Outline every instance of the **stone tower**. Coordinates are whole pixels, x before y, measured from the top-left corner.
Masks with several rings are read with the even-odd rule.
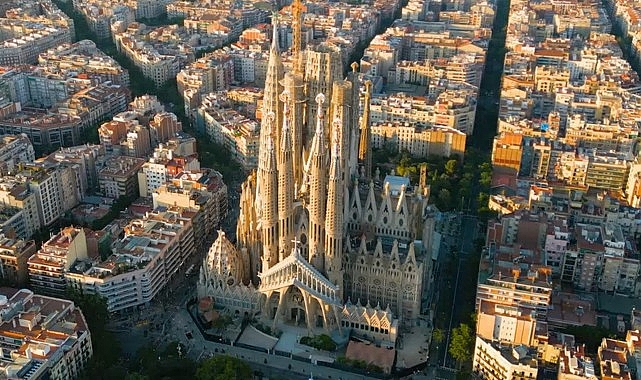
[[[279,129],[282,124],[282,118],[283,108],[282,104],[278,99],[283,90],[281,83],[284,76],[284,70],[279,50],[278,27],[278,21],[275,14],[272,18],[272,26],[273,30],[272,41],[270,49],[265,84],[262,108],[262,112],[260,140],[261,146],[265,141],[265,136],[264,129],[266,121],[266,117],[270,112],[274,114],[273,132],[276,146],[281,146],[278,144],[279,134]]]
[[[306,147],[310,146],[310,140],[313,136],[313,131],[318,104],[314,101],[318,94],[323,94],[329,102],[332,98],[332,88],[334,81],[342,80],[343,76],[342,60],[340,53],[330,46],[324,45],[320,45],[307,49],[305,53],[305,73],[304,77],[305,85],[305,93],[307,101],[306,113],[307,129],[307,134]],[[323,104],[323,114],[327,114],[328,104]]]
[[[349,155],[350,145],[349,141],[351,136],[352,122],[352,95],[353,93],[351,81],[342,80],[333,82],[332,99],[329,109],[330,113],[330,120],[332,120],[332,129],[331,133],[332,139],[336,131],[336,141],[332,141],[331,144],[337,144],[340,161],[340,167],[344,170],[343,177],[343,183],[348,183],[349,179]],[[334,131],[335,127],[340,130]]]
[[[303,143],[306,137],[303,119],[304,105],[305,99],[302,75],[294,71],[286,73],[283,82],[283,86],[288,94],[288,98],[290,102],[289,109],[289,123],[292,146],[292,155],[294,182],[297,189],[302,185],[303,161]]]
[[[271,112],[264,116],[266,121],[265,126],[265,145],[260,147],[260,154],[258,168],[258,173],[261,204],[262,209],[260,223],[262,246],[263,246],[262,257],[262,266],[261,270],[265,271],[278,262],[279,255],[278,248],[278,181],[276,151],[274,147],[274,142],[272,128],[275,119],[275,115]]]
[[[284,105],[283,122],[280,144],[280,151],[278,157],[278,194],[279,244],[279,262],[291,252],[291,242],[294,237],[294,212],[293,207],[294,195],[294,181],[293,156],[290,123],[291,118],[290,107],[291,100],[288,92],[286,89],[281,95],[281,99]]]
[[[371,98],[372,84],[369,80],[365,82],[365,92],[363,110],[363,115],[361,120],[360,131],[359,160],[364,169],[366,179],[367,178],[371,178],[372,172],[372,158],[371,137],[370,114]]]
[[[324,236],[327,187],[327,163],[326,144],[323,107],[325,100],[324,95],[320,94],[315,98],[317,105],[316,130],[312,142],[307,166],[309,171],[308,178],[309,183],[308,187],[309,201],[307,206],[309,214],[309,262],[316,267],[319,271],[323,272],[324,261],[323,257],[324,243]]]
[[[294,64],[293,68],[295,73],[302,75],[303,71],[302,41],[302,34],[301,30],[302,26],[302,12],[304,8],[301,0],[294,0],[291,5],[292,15],[292,25],[293,33],[292,50],[292,54],[294,57]]]
[[[340,147],[338,143],[338,136],[342,128],[335,124],[333,128],[331,160],[329,171],[328,187],[327,192],[327,210],[325,222],[325,234],[324,265],[327,278],[333,283],[338,286],[339,296],[342,300],[343,278],[344,275],[342,261],[344,228],[343,227],[343,196],[344,184],[342,179],[343,173],[341,166]],[[340,119],[336,119],[334,124],[342,123]]]

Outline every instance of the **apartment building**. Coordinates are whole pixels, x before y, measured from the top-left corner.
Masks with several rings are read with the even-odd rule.
[[[476,375],[488,380],[513,380],[536,379],[538,374],[538,364],[536,359],[537,355],[536,351],[524,345],[509,346],[487,341],[477,336],[475,344],[475,352],[473,362],[473,371]]]
[[[630,368],[628,367],[627,354],[628,354],[626,342],[607,338],[603,338],[602,342],[598,349],[598,359],[600,364],[601,380],[632,380],[632,374]]]
[[[90,30],[96,35],[98,39],[103,40],[109,39],[112,35],[112,28],[124,23],[125,27],[136,20],[136,10],[131,6],[132,1],[124,4],[114,3],[103,1],[83,1],[73,1],[74,9],[84,17]]]
[[[36,243],[32,240],[25,240],[15,237],[15,234],[7,233],[2,233],[0,236],[0,275],[6,283],[16,287],[23,287],[27,285],[29,279],[28,268],[28,260],[36,251]]]
[[[129,89],[123,85],[100,84],[97,86],[88,88],[79,91],[62,101],[56,105],[57,112],[61,114],[80,118],[83,129],[88,128],[92,128],[104,120],[112,117],[126,110],[131,97]]]
[[[53,71],[66,71],[73,69],[76,73],[76,78],[85,75],[100,83],[109,82],[118,85],[128,87],[130,82],[128,71],[120,66],[120,64],[97,48],[96,44],[90,40],[84,40],[69,44],[63,44],[55,47],[42,53],[38,56],[38,65],[49,69]]]
[[[22,166],[21,170],[16,176],[20,181],[24,183],[35,196],[37,203],[37,210],[42,226],[49,226],[55,221],[65,212],[76,206],[80,201],[82,197],[75,168],[69,165],[53,163],[49,163],[45,159],[35,163]]]
[[[20,215],[18,217],[20,220],[15,224],[11,225],[7,232],[12,231],[19,237],[23,239],[28,239],[43,226],[38,209],[38,200],[36,194],[29,188],[24,179],[17,180],[6,175],[0,183],[0,201],[4,208],[19,210]]]
[[[27,23],[21,20],[11,20],[8,22],[20,24],[15,26],[12,30],[25,30],[23,35],[0,42],[0,64],[7,66],[17,65],[32,64],[36,63],[39,54],[47,50],[66,43],[72,43],[74,36],[69,29],[52,27],[44,25]],[[7,19],[0,19],[0,23],[7,23]]]
[[[581,346],[577,347],[565,347],[561,353],[558,363],[558,380],[597,380],[595,368],[595,364],[590,357],[587,356],[585,352],[585,346]]]
[[[200,171],[200,163],[196,157],[192,156],[183,157],[175,156],[173,151],[168,149],[162,145],[155,149],[153,155],[148,161],[143,164],[138,173],[138,183],[140,196],[145,197],[150,197],[158,188],[177,175],[184,171]]]
[[[465,150],[466,138],[466,134],[458,130],[451,128],[437,126],[429,127],[423,127],[414,123],[402,122],[381,122],[376,124],[371,125],[371,143],[372,147],[378,149],[385,148],[392,149],[396,151],[408,151],[413,157],[427,157],[433,155],[444,157],[449,157],[453,155],[459,156],[462,160]]]
[[[139,158],[127,156],[113,156],[106,159],[98,171],[99,192],[108,198],[117,199],[121,197],[125,197],[132,200],[138,198],[138,172],[145,162],[144,158]]]
[[[561,269],[561,280],[572,284],[579,289],[590,291],[598,289],[611,292],[615,291],[620,294],[634,294],[640,268],[638,253],[625,249],[627,243],[620,226],[612,223],[606,223],[602,225],[578,225],[573,236],[576,241],[576,245],[570,246],[564,254]]]
[[[410,96],[400,93],[387,96],[377,96],[372,99],[371,108],[371,122],[375,123],[388,121],[395,122],[422,123],[420,124],[452,128],[469,135],[473,132],[474,115],[476,108],[476,90],[447,85],[442,92],[438,92],[426,97]]]
[[[70,286],[88,293],[98,294],[106,298],[108,312],[131,312],[139,306],[148,304],[168,283],[176,274],[181,266],[196,253],[194,238],[193,222],[190,213],[171,210],[167,211],[155,211],[147,214],[142,218],[133,220],[124,228],[124,237],[113,244],[113,253],[106,261],[85,265],[78,265],[65,274]]]
[[[170,181],[157,188],[152,195],[154,209],[160,206],[169,208],[175,206],[187,210],[196,212],[194,219],[194,236],[213,236],[214,231],[220,227],[227,214],[228,208],[228,199],[227,188],[220,173],[212,169],[203,169],[194,172],[184,171],[177,175]],[[196,244],[201,246],[205,239],[198,239]]]
[[[152,80],[158,88],[164,85],[167,80],[175,78],[181,68],[195,60],[195,52],[194,47],[188,44],[189,36],[184,33],[175,25],[156,28],[148,28],[143,24],[133,22],[124,31],[114,35],[117,49],[131,59],[134,64],[140,68],[144,76]]]
[[[426,86],[434,79],[445,79],[453,83],[466,83],[479,88],[482,77],[482,73],[484,65],[484,54],[473,52],[457,54],[451,57],[420,61],[398,61],[393,68],[388,69],[388,84],[402,85],[405,84],[418,84],[422,86]]]
[[[135,10],[135,15],[136,19],[144,18],[147,19],[158,17],[165,12],[167,5],[163,2],[151,0],[128,0],[127,4]]]
[[[182,123],[179,122],[175,114],[168,112],[159,112],[154,115],[152,120],[150,120],[149,125],[151,134],[151,138],[153,146],[158,146],[158,144],[165,143],[172,138],[176,136],[176,134],[182,131]]]
[[[81,138],[81,133],[83,129],[83,123],[81,117],[62,114],[54,114],[39,110],[35,111],[30,110],[28,111],[22,111],[0,120],[0,134],[7,135],[18,135],[22,134],[26,135],[35,147],[56,146],[70,146],[79,145]]]
[[[41,294],[64,295],[67,288],[65,274],[74,264],[78,260],[88,260],[88,254],[87,243],[85,233],[83,228],[66,227],[42,245],[41,249],[28,259],[29,282],[33,289]]]
[[[76,378],[80,375],[93,354],[91,334],[82,312],[72,301],[35,294],[27,289],[17,289],[4,288],[0,297],[0,312],[2,319],[0,326],[0,345],[5,353],[0,361],[0,375],[10,378],[21,378],[62,380]]]
[[[231,108],[231,103],[217,94],[209,94],[204,98],[200,107],[198,108],[196,120],[198,129],[204,131],[208,137],[217,143],[227,147],[235,160],[241,164],[245,169],[250,170],[257,167],[258,163],[259,136],[260,126],[256,121],[250,119]]]
[[[70,165],[76,172],[78,186],[82,198],[86,194],[92,193],[98,189],[97,162],[100,161],[105,154],[104,147],[101,145],[86,144],[72,147],[62,148],[46,157],[46,161],[51,162],[56,162]]]
[[[19,134],[17,135],[4,135],[0,136],[0,172],[4,175],[15,172],[18,167],[21,163],[32,163],[35,159],[35,152],[31,142],[26,134]]]
[[[125,112],[115,116],[113,120],[102,124],[98,130],[100,141],[105,150],[105,154],[114,156],[121,155],[140,158],[145,158],[151,150],[151,133],[148,127],[141,125],[137,119],[139,115],[133,112]]]
[[[535,310],[527,307],[517,306],[507,306],[490,302],[492,301],[481,300],[477,317],[476,335],[480,338],[490,341],[506,344],[531,346],[535,343],[537,323]]]
[[[145,94],[141,96],[136,97],[130,104],[130,109],[132,113],[138,115],[142,117],[150,117],[158,113],[166,111],[163,105],[158,99],[157,96]]]

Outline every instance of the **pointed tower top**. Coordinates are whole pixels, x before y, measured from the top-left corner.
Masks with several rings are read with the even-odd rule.
[[[274,52],[279,52],[279,48],[278,29],[278,20],[279,16],[277,12],[273,12],[272,17],[272,39],[271,50],[276,51]]]

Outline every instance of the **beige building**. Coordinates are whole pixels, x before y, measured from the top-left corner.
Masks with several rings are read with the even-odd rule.
[[[177,175],[169,182],[162,185],[152,193],[154,209],[160,206],[167,207],[179,207],[185,210],[196,212],[194,219],[194,234],[199,237],[210,236],[220,227],[228,212],[228,204],[227,187],[223,181],[221,174],[212,169],[204,169],[193,172],[185,171]],[[197,243],[201,246],[205,239],[198,239]]]
[[[598,378],[595,371],[595,364],[590,357],[586,356],[584,345],[576,348],[570,347],[564,347],[559,358],[559,363],[557,380],[597,380]]]
[[[21,181],[16,181],[6,178],[0,185],[0,201],[4,207],[9,207],[18,209],[22,211],[24,220],[24,230],[17,229],[15,232],[18,236],[24,239],[28,239],[43,226],[43,222],[39,212],[39,205],[36,193]]]
[[[626,342],[607,338],[603,338],[602,342],[598,349],[598,358],[600,366],[601,378],[603,380],[632,380],[632,375],[628,363],[627,357],[628,351]]]
[[[435,126],[431,127],[422,127],[412,123],[390,122],[371,125],[371,144],[373,148],[392,148],[398,151],[408,151],[413,157],[427,157],[433,155],[444,157],[449,157],[453,155],[457,155],[462,158],[465,152],[466,134],[453,128]]]
[[[502,344],[523,345],[530,347],[534,345],[536,332],[536,314],[534,309],[518,306],[507,306],[482,300],[477,315],[477,328],[476,335],[481,338],[489,341],[498,342]]]
[[[32,287],[39,292],[45,294],[64,295],[67,288],[67,284],[65,278],[65,272],[69,271],[77,260],[88,260],[88,254],[86,237],[83,228],[66,227],[46,242],[37,253],[30,257],[28,261],[29,280]]]
[[[103,167],[98,171],[98,179],[100,191],[105,197],[116,199],[123,197],[127,197],[131,199],[137,198],[139,190],[138,185],[138,172],[146,160],[140,158],[121,156],[114,156],[105,160]]]
[[[124,229],[124,238],[114,242],[112,255],[104,261],[93,263],[79,263],[71,270],[65,271],[65,278],[70,287],[92,294],[97,294],[105,298],[108,311],[130,313],[140,306],[148,304],[177,274],[182,265],[196,253],[193,220],[189,212],[171,210],[150,212],[140,219],[134,219]]]
[[[475,350],[473,362],[473,371],[476,375],[488,380],[516,380],[533,379],[537,378],[538,371],[537,356],[536,351],[531,349],[524,345],[504,346],[485,340],[477,336],[475,346]]]
[[[76,378],[82,374],[85,366],[93,354],[91,334],[82,312],[72,301],[39,295],[35,295],[32,291],[25,289],[20,290],[5,288],[0,295],[2,319],[0,326],[0,346],[5,354],[1,360],[2,366],[0,376],[8,378],[27,378],[35,379],[48,378],[52,380],[64,380]]]
[[[12,286],[22,287],[27,285],[29,279],[28,274],[28,260],[36,251],[36,246],[34,240],[24,240],[9,236],[4,234],[0,234],[0,272],[2,279]]]
[[[157,146],[158,144],[165,143],[169,140],[175,137],[177,133],[182,131],[182,123],[179,122],[175,114],[168,112],[161,112],[154,115],[153,119],[149,123],[151,134],[151,139],[153,143],[153,146]]]

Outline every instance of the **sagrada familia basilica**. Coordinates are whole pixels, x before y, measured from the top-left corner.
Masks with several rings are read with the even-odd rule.
[[[278,27],[275,20],[262,105],[258,169],[243,183],[237,227],[237,241],[234,245],[221,230],[202,265],[198,289],[199,297],[212,297],[216,305],[236,314],[260,315],[274,324],[292,323],[314,329],[350,331],[376,340],[395,341],[399,326],[411,324],[420,315],[424,283],[431,272],[431,250],[434,221],[429,217],[428,192],[422,172],[422,183],[412,187],[406,177],[388,176],[381,182],[378,169],[373,176],[369,121],[371,82],[365,82],[363,92],[355,65],[344,81],[342,72],[343,62],[339,53],[327,46],[310,46],[301,51],[301,3],[295,0],[292,6],[292,69],[285,73],[279,50]]]

